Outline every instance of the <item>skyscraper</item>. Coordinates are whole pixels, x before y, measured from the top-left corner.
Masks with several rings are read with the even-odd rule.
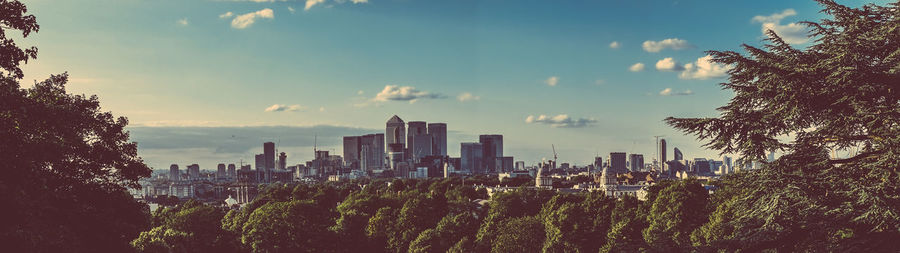
[[[388,153],[389,165],[391,169],[396,170],[400,169],[398,165],[404,161],[404,151],[402,143],[393,143],[388,145]],[[398,174],[402,177],[406,177],[408,175]]]
[[[429,135],[432,137],[432,154],[434,155],[447,156],[447,127],[445,123],[430,123],[427,130]]]
[[[500,159],[503,155],[503,135],[479,135],[479,143],[481,143],[483,148],[482,164],[488,172],[495,173],[500,171],[502,161]]]
[[[265,167],[263,167],[267,170],[274,169],[275,167],[275,144],[272,142],[265,142],[264,145],[264,149]]]
[[[171,164],[170,166],[169,175],[169,179],[175,181],[179,180],[180,179],[179,166],[176,164]]]
[[[390,146],[393,144],[400,144],[401,149],[405,149],[406,136],[405,123],[403,120],[396,115],[395,115],[389,119],[386,124],[386,129],[385,133],[387,149],[390,153],[391,149]]]
[[[286,168],[286,153],[284,152],[280,152],[277,162],[277,169],[280,170],[285,170]]]
[[[360,168],[371,171],[385,168],[385,140],[384,142],[385,134],[369,134],[360,137],[360,155],[359,159],[360,163]]]
[[[431,155],[432,151],[432,143],[431,136],[428,135],[427,130],[427,123],[423,121],[410,121],[408,124],[407,142],[408,148],[408,156],[412,161],[417,162],[423,157]]]
[[[200,176],[200,166],[197,164],[192,164],[187,166],[187,171],[191,179],[198,179]]]
[[[474,174],[484,174],[485,172],[483,164],[483,155],[484,155],[482,143],[473,143],[461,143],[461,149],[460,166],[462,170],[468,171]]]
[[[593,164],[595,169],[600,170],[603,168],[603,160],[601,156],[597,156],[596,158],[595,156],[595,160]]]
[[[226,177],[227,169],[226,165],[223,163],[219,163],[217,166],[216,178],[219,179],[224,178]]]
[[[667,166],[666,161],[667,161],[666,150],[666,140],[664,139],[660,139],[659,148],[659,162],[661,171],[666,171]]]
[[[361,165],[360,166],[361,146],[361,136],[343,136],[343,154],[345,165],[350,167],[352,169],[359,169]]]
[[[237,176],[236,172],[236,168],[235,164],[231,163],[232,164],[228,164],[228,167],[227,176],[232,178],[236,178]]]
[[[674,149],[674,159],[672,160],[684,160],[682,152],[676,147]]]
[[[255,166],[256,170],[260,171],[264,171],[265,169],[265,155],[263,154],[258,154],[256,155],[255,156]]]
[[[641,154],[629,154],[629,166],[632,172],[633,171],[642,171],[644,168],[644,162],[643,155]]]
[[[609,162],[610,172],[618,174],[622,174],[626,173],[626,153],[622,152],[611,152],[608,158]]]

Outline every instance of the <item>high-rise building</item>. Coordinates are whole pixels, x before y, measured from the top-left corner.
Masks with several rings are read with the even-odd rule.
[[[627,172],[626,165],[626,153],[622,152],[611,152],[608,159],[609,161],[610,172],[618,174],[623,174]]]
[[[377,170],[385,168],[385,144],[384,140],[385,136],[384,134],[369,134],[360,137],[360,147],[359,154],[360,168],[370,171],[373,170]]]
[[[667,160],[666,151],[666,140],[664,139],[660,139],[659,148],[659,162],[661,170],[662,171],[666,171],[667,166],[666,164]]]
[[[187,171],[190,179],[199,179],[200,177],[200,166],[197,164],[192,164],[187,166]]]
[[[387,121],[386,126],[385,136],[386,138],[385,143],[387,146],[388,153],[392,149],[389,147],[393,144],[400,144],[402,150],[406,148],[405,141],[406,143],[406,125],[404,121],[396,115],[395,115]]]
[[[361,153],[361,136],[343,136],[343,154],[345,165],[352,169],[359,169],[361,165],[360,159]]]
[[[674,149],[674,159],[672,160],[684,160],[682,152],[676,147]]]
[[[515,169],[518,170],[525,170],[525,162],[523,161],[516,161],[515,164]]]
[[[265,165],[264,169],[269,170],[274,169],[275,167],[275,144],[272,142],[265,142],[264,145],[264,149]]]
[[[644,167],[644,159],[642,154],[629,154],[629,166],[632,172],[633,171],[643,171]]]
[[[414,162],[418,162],[423,157],[431,154],[431,145],[430,136],[427,136],[427,123],[423,121],[408,121],[407,136],[407,156]],[[426,147],[425,139],[429,139]]]
[[[603,160],[601,156],[597,156],[596,158],[595,156],[595,160],[593,164],[595,169],[600,170],[604,167],[603,162]]]
[[[694,171],[700,175],[707,175],[711,173],[711,165],[709,161],[707,159],[703,158],[695,158],[694,161],[694,166],[693,171]]]
[[[484,148],[482,143],[473,143],[461,143],[461,149],[460,166],[462,170],[468,171],[474,174],[485,174],[485,169],[483,163]]]
[[[726,173],[729,174],[734,173],[733,166],[733,162],[731,157],[727,156],[723,156],[723,165],[727,166],[726,167]]]
[[[486,170],[491,173],[495,173],[500,172],[502,163],[500,159],[503,155],[503,135],[479,135],[479,143],[481,143],[483,148],[482,163]]]
[[[514,157],[510,156],[507,156],[498,158],[501,162],[501,165],[499,169],[499,172],[508,172],[514,170],[514,166],[513,161],[514,161]]]
[[[277,169],[280,170],[285,170],[286,168],[286,153],[284,152],[280,152],[277,162]]]
[[[259,154],[255,155],[255,169],[259,171],[264,171],[265,169],[265,155],[263,154]]]
[[[404,149],[402,143],[393,143],[388,145],[388,154],[389,164],[390,168],[394,170],[398,170],[400,163],[404,162]],[[406,177],[408,175],[400,174],[398,175],[402,177]]]
[[[226,177],[227,169],[226,164],[222,163],[219,163],[217,166],[216,178],[219,179],[224,178]]]
[[[447,127],[445,123],[429,123],[427,128],[428,133],[432,138],[432,154],[434,155],[447,156]]]
[[[170,180],[177,181],[180,179],[179,166],[176,164],[171,164],[168,176]]]
[[[227,176],[232,178],[236,178],[237,176],[236,172],[236,168],[235,164],[231,163],[232,164],[228,164],[228,167]]]

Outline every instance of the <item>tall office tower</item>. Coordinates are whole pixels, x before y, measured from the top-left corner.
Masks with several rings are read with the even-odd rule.
[[[667,160],[666,151],[666,140],[664,139],[660,139],[659,148],[659,162],[661,171],[667,171],[667,163],[666,165]]]
[[[525,170],[525,162],[523,161],[516,161],[515,164],[515,169],[518,170]]]
[[[169,175],[169,179],[175,181],[179,180],[180,179],[179,166],[176,164],[171,164],[170,166]]]
[[[445,123],[429,123],[427,129],[428,133],[432,138],[432,154],[434,155],[447,156],[447,127]]]
[[[390,151],[390,145],[395,144],[401,144],[402,149],[406,149],[406,137],[405,122],[400,118],[396,115],[395,115],[389,119],[386,124],[386,130],[385,135],[386,139],[385,141],[388,148],[389,153]]]
[[[626,153],[622,152],[611,152],[608,159],[609,163],[610,171],[617,174],[622,174],[626,173]]]
[[[404,149],[402,143],[393,143],[388,145],[388,153],[389,165],[391,169],[395,170],[399,169],[398,165],[404,161]],[[400,174],[399,177],[406,177],[407,175]]]
[[[264,171],[265,169],[265,158],[264,154],[259,154],[255,155],[255,169],[259,171]]]
[[[502,157],[498,158],[501,162],[500,172],[508,172],[514,170],[514,165],[513,160],[514,162],[514,157],[510,156],[505,156],[507,157]]]
[[[265,168],[266,170],[270,170],[275,168],[275,144],[272,142],[265,142],[264,145]]]
[[[223,163],[219,163],[217,166],[216,178],[218,179],[226,177],[227,169],[226,165]]]
[[[603,161],[603,160],[601,156],[596,156],[593,164],[595,169],[598,170],[602,170],[603,166],[604,168]]]
[[[629,166],[632,172],[633,171],[643,171],[644,167],[644,162],[643,155],[641,154],[631,154],[627,157],[629,157]]]
[[[488,172],[493,173],[499,172],[501,163],[500,158],[503,157],[503,135],[479,135],[479,143],[481,143],[483,147],[483,156],[482,164]]]
[[[227,176],[232,178],[236,178],[237,176],[236,172],[236,168],[235,164],[231,163],[233,164],[228,164],[228,167]]]
[[[384,134],[369,134],[360,137],[359,162],[359,168],[370,171],[373,170],[377,170],[385,168],[384,164],[385,153]]]
[[[198,179],[200,176],[200,168],[198,164],[192,164],[187,166],[188,173],[190,178],[194,179]]]
[[[482,143],[461,143],[461,149],[460,166],[462,170],[468,171],[474,174],[485,174],[485,168],[483,162],[484,149]]]
[[[241,171],[248,171],[252,170],[251,165],[249,164],[245,165],[241,165],[240,170]]]
[[[361,144],[362,136],[343,136],[343,154],[345,165],[351,168],[352,170],[360,168]]]
[[[734,172],[732,162],[732,158],[728,156],[723,156],[723,165],[727,166],[726,167],[727,174],[730,174]]]
[[[277,169],[280,170],[285,170],[286,168],[286,153],[284,152],[280,152],[277,162]]]
[[[682,152],[676,147],[674,149],[674,159],[672,160],[684,160]]]
[[[427,136],[427,123],[423,121],[411,121],[406,125],[408,125],[407,132],[407,146],[408,158],[414,162],[418,162],[420,158],[430,154],[431,147],[429,142],[428,147],[421,146],[417,146],[417,140],[431,138]]]

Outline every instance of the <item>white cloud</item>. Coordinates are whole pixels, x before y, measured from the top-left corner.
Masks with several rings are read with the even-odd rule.
[[[637,63],[629,67],[629,71],[635,72],[639,72],[644,70],[645,66],[643,63]]]
[[[645,51],[650,52],[659,52],[665,49],[680,50],[689,48],[694,47],[685,40],[683,40],[676,38],[670,38],[660,41],[647,41],[643,42],[642,46]]]
[[[457,98],[460,102],[473,101],[480,100],[480,96],[473,95],[473,94],[468,92],[464,92],[457,96]]]
[[[673,58],[669,57],[658,61],[655,66],[657,70],[664,71],[680,71],[684,70],[684,68],[680,63],[676,62]]]
[[[326,1],[324,0],[306,0],[305,5],[305,6],[304,10],[308,10],[314,6],[318,4],[324,3]]]
[[[299,105],[288,105],[278,104],[274,104],[271,106],[266,108],[264,112],[272,112],[293,111],[297,111],[305,109],[306,107]]]
[[[689,63],[684,66],[684,71],[678,76],[682,79],[704,79],[725,77],[727,73],[733,66],[712,62],[712,55],[707,55],[697,59],[696,63]]]
[[[323,107],[320,107],[319,110],[320,112],[324,112],[327,110]]]
[[[364,93],[364,91],[362,90],[358,90],[357,93],[357,95],[363,95]]]
[[[774,13],[768,16],[763,16],[759,15],[752,18],[751,21],[755,23],[761,23],[761,31],[764,35],[769,30],[773,31],[786,42],[790,44],[802,44],[809,41],[808,33],[809,33],[807,26],[797,23],[790,23],[782,25],[781,22],[784,18],[797,15],[796,11],[792,9],[787,9],[779,13]]]
[[[181,18],[183,19],[179,19],[176,23],[180,26],[185,26],[189,25],[189,23],[187,19],[188,18]]]
[[[598,79],[595,81],[595,85],[602,85],[606,83],[606,81],[602,79]]]
[[[296,11],[293,7],[289,6],[287,8],[291,14],[294,14]]]
[[[445,98],[444,95],[417,90],[416,88],[409,86],[386,85],[384,89],[373,98],[372,100],[376,102],[399,101],[408,101],[411,103],[413,103],[420,99],[436,99]]]
[[[234,14],[234,13],[230,11],[219,15],[219,18],[222,19],[229,18],[233,16]]]
[[[609,44],[609,47],[613,49],[618,49],[620,46],[619,42],[615,41],[614,41]]]
[[[255,23],[257,18],[261,18],[274,19],[274,13],[272,9],[266,8],[258,11],[236,16],[231,22],[231,26],[236,29],[244,29],[250,26]]]
[[[670,88],[666,88],[659,92],[660,97],[661,96],[665,96],[682,95],[692,95],[694,94],[691,90],[679,91],[681,92],[674,91]]]
[[[572,118],[566,114],[560,114],[555,116],[540,115],[536,116],[530,115],[525,119],[526,123],[535,123],[546,124],[556,128],[577,128],[591,126],[598,121],[592,118]]]
[[[558,84],[559,78],[558,76],[552,76],[550,77],[544,81],[544,83],[550,86],[555,86]]]

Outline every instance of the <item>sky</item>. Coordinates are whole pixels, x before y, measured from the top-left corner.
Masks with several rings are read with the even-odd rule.
[[[288,156],[288,165],[311,160],[314,147],[340,153],[341,136],[384,132],[386,120],[396,114],[406,121],[447,122],[449,156],[459,156],[460,142],[477,142],[479,134],[503,134],[505,154],[532,165],[553,155],[551,145],[556,147],[560,161],[586,166],[598,155],[605,157],[611,152],[641,153],[649,163],[655,153],[655,135],[667,139],[669,157],[676,146],[688,157],[719,158],[719,152],[702,148],[702,142],[662,123],[665,117],[716,117],[716,108],[727,103],[734,94],[716,85],[727,80],[727,66],[709,62],[706,50],[741,50],[741,44],[762,46],[765,28],[773,30],[798,49],[813,44],[800,21],[816,21],[825,17],[814,1],[696,1],[676,0],[519,1],[333,0],[218,0],[83,0],[75,1],[23,0],[40,25],[40,30],[19,43],[39,47],[38,59],[26,63],[24,84],[42,80],[53,74],[70,73],[69,92],[99,95],[103,109],[128,118],[132,140],[138,143],[139,153],[152,168],[165,169],[170,164],[199,164],[207,170],[219,163],[249,163],[265,141],[274,141]],[[856,7],[866,2],[851,0],[837,2]]]

